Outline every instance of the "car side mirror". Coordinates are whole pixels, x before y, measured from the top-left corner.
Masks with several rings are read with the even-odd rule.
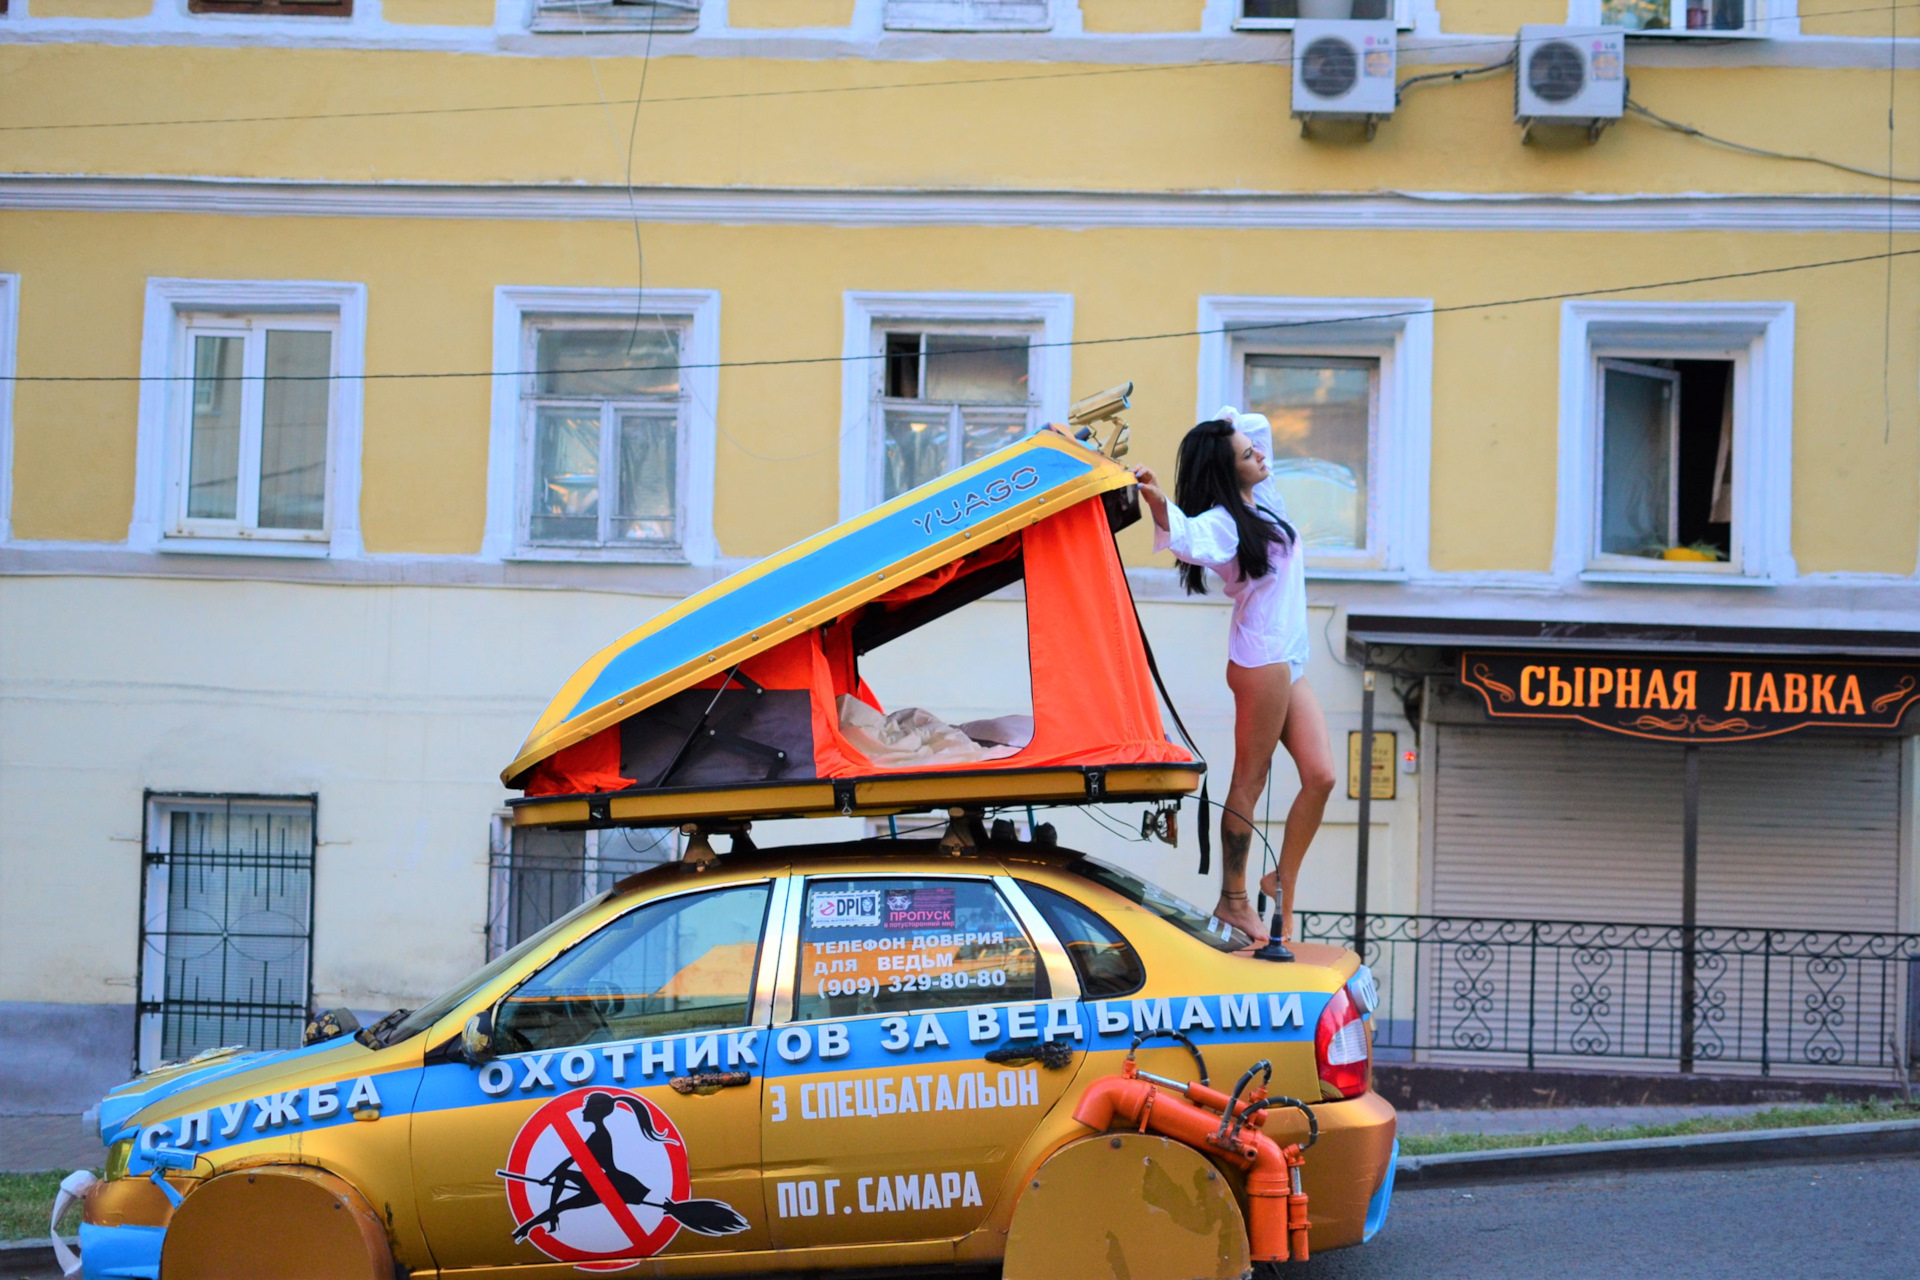
[[[474,1015],[467,1021],[460,1038],[462,1052],[467,1061],[475,1065],[486,1062],[494,1056],[492,1043],[493,1015],[491,1010],[485,1010]]]

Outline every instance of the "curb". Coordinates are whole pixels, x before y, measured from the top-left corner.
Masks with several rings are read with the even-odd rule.
[[[56,1269],[58,1265],[50,1240],[44,1237],[36,1239],[6,1241],[0,1240],[0,1272],[10,1271],[15,1268]],[[78,1249],[78,1237],[69,1237],[65,1239],[69,1246]]]
[[[1809,1162],[1920,1153],[1920,1120],[1890,1121],[1601,1142],[1403,1157],[1398,1166],[1397,1183],[1407,1187],[1455,1185],[1601,1172]]]

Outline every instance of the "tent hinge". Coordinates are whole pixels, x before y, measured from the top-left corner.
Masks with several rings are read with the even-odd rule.
[[[589,821],[602,823],[611,821],[610,808],[610,801],[606,796],[588,798]]]
[[[1104,769],[1090,768],[1085,771],[1086,789],[1086,800],[1091,803],[1098,803],[1104,800],[1106,773]]]
[[[834,808],[841,816],[852,816],[856,801],[855,782],[850,779],[837,779],[832,781]]]

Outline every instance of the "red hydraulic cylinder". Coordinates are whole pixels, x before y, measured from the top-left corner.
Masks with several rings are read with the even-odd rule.
[[[1246,1188],[1249,1200],[1249,1244],[1253,1261],[1305,1261],[1307,1256],[1306,1198],[1292,1169],[1305,1162],[1294,1147],[1284,1150],[1262,1133],[1251,1132],[1252,1122],[1231,1140],[1218,1140],[1222,1114],[1209,1111],[1176,1094],[1159,1090],[1147,1080],[1122,1075],[1103,1078],[1093,1083],[1075,1110],[1075,1120],[1097,1131],[1105,1131],[1118,1121],[1170,1137],[1222,1158],[1247,1171]],[[1208,1089],[1218,1097],[1224,1109],[1229,1099]]]

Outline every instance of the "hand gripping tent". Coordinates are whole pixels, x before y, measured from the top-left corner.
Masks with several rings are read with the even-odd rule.
[[[514,803],[516,825],[672,823],[837,814],[885,814],[940,807],[1158,799],[1186,794],[1198,786],[1204,763],[1166,738],[1150,660],[1112,532],[1139,517],[1133,477],[1124,467],[1054,431],[1042,431],[768,558],[696,594],[601,650],[569,679],[543,713],[502,780],[527,794]],[[859,675],[860,656],[1000,587],[1025,582],[1033,715],[952,727],[911,708],[888,715]]]

